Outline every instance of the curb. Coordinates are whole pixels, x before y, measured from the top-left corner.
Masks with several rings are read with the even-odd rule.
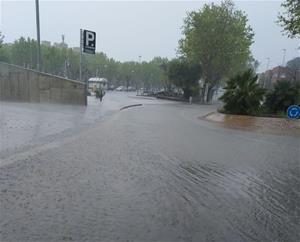
[[[133,105],[128,105],[121,108],[120,107],[120,111],[125,109],[138,106],[142,106],[142,104],[131,104]]]

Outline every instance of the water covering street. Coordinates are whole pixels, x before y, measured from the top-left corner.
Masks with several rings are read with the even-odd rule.
[[[263,134],[258,132],[229,129],[198,118],[217,109],[216,105],[192,105],[181,103],[130,97],[126,94],[113,92],[106,95],[102,104],[90,97],[88,108],[39,104],[1,103],[0,190],[0,241],[190,241],[284,241],[295,242],[300,240],[300,138],[295,136]],[[122,106],[139,103],[144,105],[121,110]]]

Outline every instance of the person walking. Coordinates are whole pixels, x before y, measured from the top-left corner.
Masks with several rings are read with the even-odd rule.
[[[104,92],[101,87],[99,93],[100,102],[102,102],[103,96],[104,96]]]
[[[95,91],[96,97],[97,98],[101,99],[100,100],[101,103],[102,101],[102,100],[105,94],[105,91],[101,88],[100,88]]]
[[[100,88],[96,90],[96,98],[99,98],[100,100],[101,103],[105,94],[105,91],[101,88]]]

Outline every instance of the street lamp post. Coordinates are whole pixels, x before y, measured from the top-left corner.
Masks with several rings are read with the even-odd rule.
[[[40,30],[39,13],[39,0],[35,0],[36,6],[36,20],[37,36],[37,70],[40,71],[41,69],[41,61],[40,44]]]
[[[136,71],[132,70],[131,71],[131,85],[133,84],[134,76],[134,72]],[[128,92],[128,88],[127,86],[127,90]]]
[[[282,66],[286,65],[285,64],[285,63],[286,49],[283,49],[283,55]]]
[[[269,57],[265,59],[267,59],[266,71],[269,69],[270,59]]]

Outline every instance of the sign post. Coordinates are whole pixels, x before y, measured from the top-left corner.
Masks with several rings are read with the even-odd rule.
[[[82,29],[80,29],[80,59],[79,74],[79,80],[82,81]]]
[[[83,52],[86,53],[91,54],[95,54],[96,46],[96,33],[92,31],[80,29],[80,59],[79,74],[79,78],[82,83],[82,56]],[[85,83],[86,86],[85,91],[85,102],[87,106],[87,99],[88,85],[88,81],[86,78]]]

